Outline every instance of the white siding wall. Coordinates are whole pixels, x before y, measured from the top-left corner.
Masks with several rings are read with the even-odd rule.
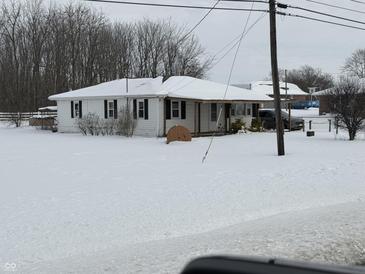
[[[57,110],[58,130],[60,132],[77,132],[79,131],[75,125],[76,119],[72,119],[71,116],[71,105],[70,101],[65,101],[61,100],[63,101],[57,101]]]
[[[154,136],[163,135],[163,128],[161,132],[160,123],[163,121],[161,112],[162,112],[161,103],[162,99],[154,98],[148,98],[148,104],[149,116],[147,121],[143,118],[138,118],[138,101],[141,100],[142,101],[146,98],[137,99],[137,124],[135,132],[135,135],[146,136]],[[58,128],[59,132],[80,132],[76,125],[77,121],[77,117],[71,118],[71,100],[63,100],[57,102],[58,110]],[[102,119],[104,119],[104,99],[82,99],[82,113],[83,117],[89,113],[93,113],[98,115]],[[126,98],[118,99],[117,100],[118,109],[124,105],[126,105]],[[133,99],[131,97],[129,101],[132,110],[132,103]],[[113,100],[112,98],[107,100]]]
[[[135,135],[142,136],[163,136],[164,130],[164,100],[160,98],[148,98],[149,103],[149,116],[148,120],[138,117],[138,102],[143,100],[146,98],[137,98],[137,124],[135,132]],[[71,118],[71,101],[67,100],[57,101],[58,109],[58,128],[59,132],[79,132],[76,124],[77,118]],[[176,125],[181,125],[189,129],[189,131],[194,132],[195,106],[195,101],[184,100],[186,103],[186,119],[181,119],[181,100],[170,100],[179,102],[179,118],[173,118],[172,115],[170,120],[166,120],[166,134],[170,128]],[[201,111],[200,132],[209,132],[218,130],[216,121],[211,121],[211,103],[201,103]],[[83,117],[89,113],[95,113],[102,119],[104,119],[104,99],[84,99],[82,101],[82,111]],[[250,127],[252,118],[252,104],[246,104],[246,115],[240,114],[231,117],[231,122],[235,122],[235,119],[240,119],[247,124],[245,125]],[[220,127],[224,130],[224,122],[225,112],[223,107],[222,113],[218,125]],[[126,98],[117,99],[118,104],[118,108],[126,104]],[[221,106],[218,102],[217,107],[217,117],[218,117]],[[131,97],[129,101],[131,109],[133,100]],[[196,129],[198,129],[198,122],[196,122]]]
[[[171,114],[171,118],[170,120],[166,120],[166,135],[170,128],[174,126],[179,125],[186,127],[190,132],[194,132],[194,111],[195,103],[192,101],[181,100],[177,100],[171,99],[171,103],[177,101],[179,104],[179,118],[176,118],[172,117],[172,113]],[[186,103],[186,119],[181,119],[181,101],[185,101]],[[163,113],[163,108],[164,106],[162,104],[162,111]],[[172,112],[172,108],[171,107],[171,112]],[[162,122],[163,124],[163,119]]]
[[[140,98],[142,99],[137,99],[137,126],[135,130],[135,135],[140,136],[144,136],[155,137],[160,135],[159,125],[160,121],[159,122],[160,112],[160,100],[157,98],[149,98],[148,101],[149,116],[147,121],[146,119],[138,117],[138,102],[143,101],[144,101],[144,98]],[[132,99],[130,99],[131,101],[131,105],[132,103]]]

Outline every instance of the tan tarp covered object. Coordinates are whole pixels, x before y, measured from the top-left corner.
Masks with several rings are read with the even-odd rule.
[[[166,143],[169,144],[170,142],[177,141],[191,141],[192,137],[188,129],[182,126],[177,125],[177,126],[172,127],[168,132],[167,135],[167,139]]]

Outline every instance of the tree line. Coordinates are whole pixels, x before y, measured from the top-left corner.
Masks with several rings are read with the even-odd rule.
[[[79,4],[69,4],[65,6],[52,6],[46,9],[41,0],[33,0],[21,3],[15,1],[2,3],[0,13],[0,111],[35,111],[38,107],[50,104],[47,100],[49,95],[76,89],[119,78],[150,77],[162,76],[166,79],[173,75],[187,75],[200,78],[204,76],[211,63],[197,39],[169,21],[158,21],[144,20],[134,23],[111,23],[102,13],[98,12],[87,6]]]

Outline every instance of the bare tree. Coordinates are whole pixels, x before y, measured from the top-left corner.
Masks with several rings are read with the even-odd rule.
[[[42,0],[28,0],[20,2],[15,0],[3,1],[0,5],[0,110],[12,112],[35,111],[39,107],[49,103],[47,98],[50,95],[120,78],[149,77],[164,76],[165,80],[172,75],[188,75],[203,78],[210,64],[209,59],[205,54],[197,39],[192,36],[187,36],[185,31],[168,21],[158,21],[144,20],[133,24],[127,23],[111,23],[100,13],[85,5],[71,3],[65,6],[58,6],[52,5],[47,8],[42,4]]]
[[[349,135],[349,140],[354,140],[358,131],[364,127],[365,115],[365,91],[364,87],[361,82],[357,79],[353,78],[341,78],[335,86],[328,91],[328,96],[330,104],[331,111],[336,115],[336,119],[339,123],[339,127],[343,128],[347,130]]]
[[[343,68],[343,72],[344,72],[350,76],[356,76],[359,78],[365,78],[365,49],[358,49],[348,58],[347,59]]]
[[[333,87],[334,81],[332,75],[328,73],[323,72],[320,68],[314,68],[308,65],[304,65],[298,69],[288,70],[287,73],[287,82],[295,84],[305,92],[309,92],[309,87],[315,87],[321,90],[327,89]],[[279,72],[280,81],[285,81],[285,74],[283,69],[280,69]]]

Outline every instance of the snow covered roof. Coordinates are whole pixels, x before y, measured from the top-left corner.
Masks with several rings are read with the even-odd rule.
[[[106,82],[96,85],[84,88],[55,95],[49,97],[50,100],[60,100],[78,98],[96,98],[100,97],[104,98],[109,97],[134,96],[153,96],[159,94],[162,81],[162,77],[158,77],[156,78],[151,78],[127,79],[122,79]],[[127,80],[128,82],[128,93],[127,90]]]
[[[254,92],[258,94],[273,95],[273,90],[272,81],[258,81],[256,82],[252,82],[251,85],[251,90]],[[296,85],[291,83],[287,83],[287,95],[308,95],[308,93],[307,93],[302,90]],[[285,87],[285,82],[281,82],[279,83],[280,87],[280,92],[281,96],[286,94]]]
[[[212,101],[250,101],[254,102],[267,101],[273,100],[264,94],[256,94],[249,90],[232,86],[229,86],[225,96],[226,84],[218,83],[186,76],[174,76],[162,83],[162,77],[137,79],[128,79],[128,94],[126,91],[126,79],[116,80],[99,84],[94,86],[50,96],[49,100],[61,100],[85,98],[101,98],[130,96],[128,97],[140,96],[157,97],[155,96],[168,97]]]
[[[257,94],[253,93],[249,90],[232,86],[229,86],[225,97],[226,84],[217,83],[212,81],[204,80],[186,76],[173,76],[163,83],[162,88],[162,92],[166,92],[169,97],[181,98],[188,99],[220,101],[224,99],[226,101],[252,101],[256,102],[263,101],[272,101],[272,99],[264,94]]]
[[[327,89],[315,92],[312,93],[313,96],[321,96],[326,95],[330,92],[332,88],[329,88]]]
[[[45,107],[41,107],[37,109],[40,111],[57,111],[57,106],[47,106]]]

